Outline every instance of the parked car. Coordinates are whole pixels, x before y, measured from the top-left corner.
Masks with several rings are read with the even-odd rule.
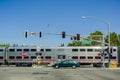
[[[64,61],[58,62],[53,65],[53,67],[55,67],[57,69],[61,67],[72,67],[74,70],[76,67],[80,67],[80,63],[70,60],[66,60]]]

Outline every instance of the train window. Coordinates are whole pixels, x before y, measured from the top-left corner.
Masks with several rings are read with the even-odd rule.
[[[87,49],[88,52],[92,52],[94,50],[92,49]]]
[[[29,57],[27,56],[25,56],[24,59],[29,59]]]
[[[100,52],[100,49],[95,49],[95,52]]]
[[[46,49],[46,53],[47,52],[51,51],[51,49]]]
[[[30,49],[25,49],[22,51],[28,52],[29,50]]]
[[[43,59],[43,56],[41,56],[41,59]]]
[[[84,56],[80,56],[80,59],[86,59],[86,57]]]
[[[42,54],[43,53],[39,53],[40,57]]]
[[[9,59],[15,59],[15,57],[13,56],[9,56]]]
[[[51,56],[46,56],[45,58],[47,59],[51,59]]]
[[[0,52],[3,52],[5,50],[1,49],[0,48]]]
[[[95,56],[95,59],[101,59],[101,57],[99,56]]]
[[[15,49],[9,49],[10,52],[15,52]]]
[[[78,59],[78,56],[72,56],[72,59]]]
[[[81,52],[85,52],[85,49],[80,49]]]
[[[59,51],[64,51],[64,49],[56,49]]]
[[[36,56],[31,56],[31,59],[36,59]]]
[[[116,56],[112,56],[111,59],[116,59]]]
[[[63,59],[67,58],[65,57],[67,56],[63,55]]]
[[[17,56],[16,59],[22,59],[22,56]]]
[[[108,59],[108,57],[105,57],[105,59]]]
[[[32,52],[35,52],[37,50],[35,49],[31,49]]]
[[[93,59],[93,57],[92,56],[88,56],[88,59]]]
[[[72,49],[73,52],[78,52],[78,49]]]
[[[114,52],[116,52],[116,49],[113,49]]]
[[[64,55],[58,55],[58,59],[65,59],[67,57]]]
[[[18,52],[21,52],[23,50],[21,49],[17,49]]]
[[[3,59],[3,56],[0,56],[0,59]]]
[[[41,52],[44,52],[44,49],[40,49]]]

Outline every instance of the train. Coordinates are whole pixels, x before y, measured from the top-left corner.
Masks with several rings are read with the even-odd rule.
[[[118,64],[119,67],[120,61],[120,47],[116,47],[114,46],[110,48],[110,57],[108,54],[108,47],[96,46],[87,46],[71,47],[66,47],[68,46],[60,47],[51,47],[35,46],[11,46],[9,47],[0,47],[0,65],[5,64],[9,65],[13,64],[11,65],[21,66],[23,65],[32,66],[32,64],[35,64],[39,59],[41,64],[47,64],[54,63],[58,61],[70,59],[71,60],[79,62],[80,64],[84,64],[88,65],[89,64],[93,64],[94,67],[100,67],[104,64],[107,68],[107,66],[109,62],[114,62]]]

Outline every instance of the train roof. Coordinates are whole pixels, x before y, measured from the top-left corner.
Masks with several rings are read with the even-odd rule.
[[[104,48],[101,46],[69,46],[71,47],[66,46],[60,47],[62,46],[11,46],[7,48],[39,48],[43,49],[41,48],[50,49],[48,48],[52,49],[56,49],[59,48],[63,49],[68,48],[68,49],[75,48],[99,48],[97,49],[102,48]],[[5,49],[7,47],[0,47],[0,49]],[[114,46],[113,46],[112,48],[118,48]],[[108,46],[103,47],[106,48],[108,47]]]

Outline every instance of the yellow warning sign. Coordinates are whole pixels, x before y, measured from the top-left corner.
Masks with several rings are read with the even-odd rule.
[[[39,66],[41,62],[41,61],[39,59],[37,62]]]

